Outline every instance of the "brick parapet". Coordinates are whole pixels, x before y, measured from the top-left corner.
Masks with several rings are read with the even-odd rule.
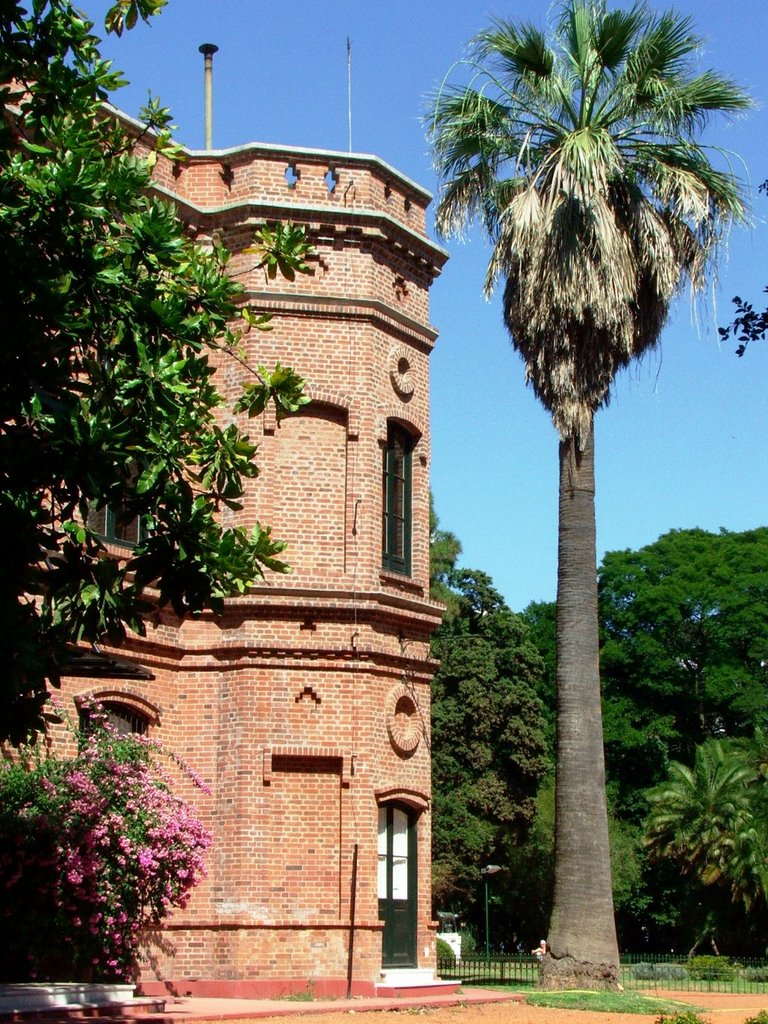
[[[333,211],[337,214],[356,209],[370,209],[382,212],[424,235],[426,228],[425,212],[431,200],[429,192],[379,158],[368,154],[346,153],[330,150],[256,143],[228,149],[196,151],[184,149],[178,161],[161,156],[153,173],[158,183],[190,203],[205,207],[214,204],[236,203],[258,195],[263,202],[303,204]]]

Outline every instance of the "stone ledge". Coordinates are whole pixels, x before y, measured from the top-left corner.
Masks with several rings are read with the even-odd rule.
[[[123,1018],[165,1012],[165,999],[134,997],[135,985],[129,984],[74,983],[24,983],[0,985],[0,1020],[14,1021],[108,1017]]]

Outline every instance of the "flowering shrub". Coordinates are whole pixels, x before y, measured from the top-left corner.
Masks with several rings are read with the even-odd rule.
[[[0,981],[49,980],[100,981],[127,980],[134,975],[140,929],[161,923],[173,909],[185,906],[192,889],[205,873],[203,854],[212,840],[187,803],[172,793],[170,776],[158,761],[159,745],[137,735],[120,736],[106,723],[93,720],[86,731],[79,734],[79,754],[67,759],[36,754],[34,761],[0,766],[0,932],[3,936],[3,954],[0,958]]]

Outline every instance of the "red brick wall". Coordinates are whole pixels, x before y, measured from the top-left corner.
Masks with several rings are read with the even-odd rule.
[[[249,485],[242,512],[228,514],[228,522],[272,524],[275,535],[288,541],[289,576],[272,576],[247,597],[230,601],[222,618],[205,615],[179,623],[163,611],[149,622],[146,638],[133,638],[121,653],[153,671],[155,679],[108,687],[149,701],[158,720],[152,731],[198,770],[213,792],[207,797],[179,780],[215,835],[206,880],[161,936],[148,936],[144,988],[239,994],[302,990],[310,983],[316,992],[345,990],[354,924],[354,990],[369,991],[381,971],[381,934],[377,896],[377,822],[379,802],[398,800],[418,809],[418,966],[435,966],[430,891],[429,635],[439,620],[439,609],[429,601],[429,355],[436,336],[428,321],[428,289],[445,256],[424,235],[427,193],[374,158],[255,146],[225,153],[195,154],[176,168],[161,158],[156,171],[160,189],[176,196],[181,213],[201,242],[216,235],[235,252],[230,267],[245,283],[248,302],[275,311],[274,330],[244,338],[251,363],[287,363],[305,377],[312,402],[300,415],[278,423],[271,411],[246,425],[259,450],[260,477]],[[388,420],[402,422],[413,435],[413,572],[407,577],[381,570],[382,458]],[[306,225],[316,250],[313,276],[267,284],[245,252],[255,225],[278,217]],[[234,399],[246,376],[240,364],[223,359],[217,374],[218,386]],[[107,689],[97,682],[69,679],[66,694]],[[355,921],[350,919],[355,851],[357,856]],[[284,171],[290,164],[300,175],[295,187],[288,188]],[[323,178],[331,166],[339,177],[332,192]]]

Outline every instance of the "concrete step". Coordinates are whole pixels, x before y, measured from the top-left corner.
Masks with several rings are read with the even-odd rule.
[[[35,1022],[53,1021],[108,1020],[124,1020],[165,1013],[166,1003],[165,999],[155,999],[147,997],[135,997],[129,1003],[91,1004],[69,1004],[61,1006],[15,1011],[4,1009],[0,1010],[0,1022],[15,1021]]]
[[[433,995],[452,995],[460,988],[460,981],[446,981],[435,978],[433,971],[424,969],[401,969],[397,970],[382,970],[381,975],[381,981],[376,984],[376,997],[421,997]]]
[[[165,998],[133,997],[134,985],[122,985],[65,983],[0,984],[0,1020],[43,1020],[51,1018],[62,1020],[89,1018],[132,1017],[165,1012]]]

